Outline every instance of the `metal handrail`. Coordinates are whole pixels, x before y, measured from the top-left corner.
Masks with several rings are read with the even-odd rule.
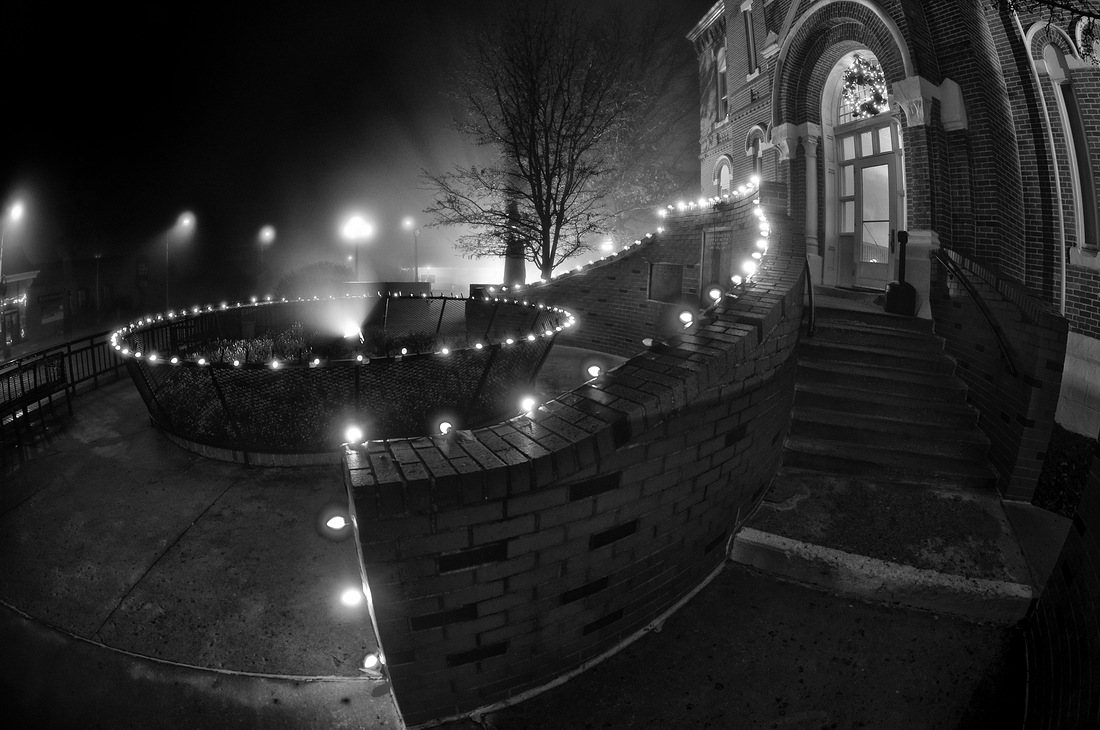
[[[810,266],[808,258],[804,260],[805,265],[806,283],[809,296],[809,311],[810,315],[807,336],[812,338],[815,334],[816,320],[816,315],[814,295]]]
[[[944,249],[934,249],[931,254],[948,269],[949,273],[957,279],[974,302],[996,340],[1009,371],[1013,376],[1017,375],[1018,371],[1007,337],[1003,329],[996,321],[983,298],[966,276],[962,267],[948,256]]]

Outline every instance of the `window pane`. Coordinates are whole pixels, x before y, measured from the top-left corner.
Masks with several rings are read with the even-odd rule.
[[[861,151],[860,155],[864,157],[869,156],[874,154],[873,145],[873,134],[870,130],[865,132],[861,133]]]
[[[843,201],[841,204],[841,222],[840,233],[854,233],[855,209],[855,201]]]
[[[865,168],[861,171],[862,195],[862,220],[867,221],[888,221],[890,217],[890,198],[888,172],[889,166],[886,164]]]
[[[841,157],[842,160],[849,160],[855,158],[855,141],[853,136],[847,136],[842,138]]]
[[[860,261],[867,263],[887,263],[889,252],[889,221],[864,222],[862,226],[860,246]]]
[[[854,165],[844,165],[842,168],[840,191],[840,196],[850,196],[854,194]]]
[[[891,134],[891,128],[889,126],[879,129],[879,142],[880,152],[888,152],[893,150]]]

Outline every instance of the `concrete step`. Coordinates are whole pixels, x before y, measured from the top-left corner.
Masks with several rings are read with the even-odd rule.
[[[942,340],[930,333],[896,329],[885,326],[858,321],[819,319],[816,324],[814,341],[878,348],[891,351],[905,352],[910,351],[942,351],[943,347]]]
[[[886,483],[947,489],[984,491],[995,489],[996,475],[984,459],[969,459],[926,455],[895,448],[879,447],[836,440],[793,435],[788,437],[783,456],[783,466]]]
[[[850,322],[882,327],[897,331],[904,331],[929,334],[932,332],[932,320],[890,314],[881,309],[873,310],[869,308],[843,308],[824,304],[815,308],[817,326],[825,322]]]
[[[963,401],[933,401],[918,400],[910,397],[885,393],[871,393],[861,388],[818,383],[796,382],[795,406],[830,410],[843,415],[872,416],[893,419],[936,428],[966,428],[975,426],[977,422],[977,413]]]
[[[961,381],[940,373],[926,373],[896,369],[889,369],[852,363],[839,363],[805,358],[799,362],[797,380],[805,384],[835,385],[862,389],[869,394],[890,394],[910,397],[926,401],[964,402],[968,391]]]
[[[977,428],[946,428],[914,423],[910,421],[891,418],[837,413],[831,410],[796,406],[792,413],[790,436],[833,440],[865,446],[879,447],[886,446],[932,457],[942,456],[953,458],[983,460],[988,457],[989,439]]]
[[[812,338],[803,338],[800,342],[799,358],[840,362],[848,362],[869,365],[947,374],[954,373],[955,363],[939,349],[930,351],[908,350],[901,351],[890,348],[820,340],[816,336]]]
[[[874,601],[911,606],[1009,625],[1019,620],[1028,609],[1031,596],[1030,573],[996,491],[975,492],[902,485],[841,474],[826,474],[784,466],[779,470],[760,507],[734,541],[732,559],[787,578]]]

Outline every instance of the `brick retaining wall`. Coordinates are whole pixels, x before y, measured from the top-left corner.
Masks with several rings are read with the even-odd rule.
[[[1037,604],[1025,625],[1029,677],[1026,728],[1100,728],[1100,460],[1094,459],[1081,502],[1077,509],[1060,556]]]
[[[778,466],[792,402],[795,356],[803,299],[804,243],[799,232],[768,201],[784,200],[783,190],[769,189],[762,195],[772,228],[770,253],[753,283],[737,298],[725,297],[706,319],[646,351],[639,336],[665,335],[665,317],[675,305],[647,301],[643,275],[650,262],[682,262],[685,293],[697,297],[699,264],[703,230],[719,227],[739,231],[736,241],[747,250],[755,242],[750,201],[722,205],[717,211],[673,215],[667,231],[620,255],[526,292],[526,297],[571,308],[580,324],[570,343],[634,356],[623,365],[527,414],[490,428],[443,437],[369,443],[346,454],[345,477],[354,510],[365,581],[397,701],[407,724],[416,725],[469,712],[545,686],[628,641],[699,586],[724,560],[729,539],[763,495]]]
[[[964,287],[933,258],[932,310],[936,334],[945,339],[945,350],[957,361],[956,374],[968,385],[968,400],[980,411],[979,426],[991,439],[990,460],[1000,473],[999,488],[1005,499],[1031,501],[1052,430],[1060,389],[1068,328],[1067,321],[1049,307],[1029,295],[1023,287],[954,252],[944,251],[965,269],[968,281],[977,289],[1006,336],[1018,371],[1014,376],[1007,368],[996,338]]]

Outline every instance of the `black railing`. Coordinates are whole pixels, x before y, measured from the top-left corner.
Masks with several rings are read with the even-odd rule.
[[[558,332],[570,323],[571,316],[559,309],[481,298],[407,296],[270,303],[194,311],[169,318],[147,319],[119,332],[115,343],[154,421],[171,434],[198,445],[255,453],[322,453],[339,449],[349,423],[359,426],[368,440],[438,434],[443,421],[458,429],[480,426],[510,410],[518,413],[519,391],[533,381]]]
[[[1007,369],[1014,376],[1018,373],[1018,369],[1013,352],[1003,329],[996,320],[984,299],[970,281],[962,267],[951,258],[947,250],[943,249],[934,249],[931,254],[950,274],[956,278],[975,304],[984,321],[996,340]]]
[[[64,396],[70,414],[72,398],[80,392],[96,388],[106,378],[117,380],[124,366],[121,360],[116,357],[110,343],[110,332],[106,331],[48,347],[0,364],[0,443],[3,447],[0,461],[6,469],[13,454],[17,463],[25,458],[23,447],[30,434],[22,434],[18,419],[37,413],[41,416],[43,407],[50,406],[51,412],[54,399]],[[20,448],[9,453],[11,445]]]

